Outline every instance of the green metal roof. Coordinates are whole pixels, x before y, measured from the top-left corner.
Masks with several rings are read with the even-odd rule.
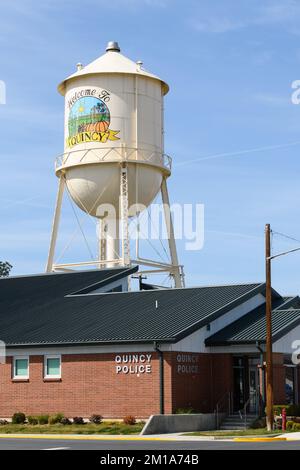
[[[101,270],[92,273],[78,273],[56,274],[18,278],[8,278],[0,281],[0,339],[8,345],[91,344],[146,342],[157,340],[163,342],[175,342],[222,315],[265,289],[264,284],[248,284],[179,289],[170,289],[122,293],[86,294],[86,286],[99,286],[98,277],[103,281]]]
[[[229,325],[208,338],[205,341],[206,346],[221,346],[243,344],[252,344],[257,342],[264,343],[266,340],[266,332],[265,303]],[[275,301],[273,299],[273,306],[275,307],[272,312],[272,333],[273,341],[275,341],[284,335],[289,331],[300,323],[299,297],[290,297]]]

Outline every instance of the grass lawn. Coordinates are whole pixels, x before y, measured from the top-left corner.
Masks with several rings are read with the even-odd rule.
[[[138,423],[134,425],[126,425],[120,422],[105,422],[98,425],[89,423],[81,425],[64,425],[60,424],[52,425],[32,425],[26,424],[22,425],[10,424],[0,425],[0,434],[12,434],[16,433],[33,434],[104,434],[115,435],[122,434],[126,435],[131,434],[139,434],[145,423]]]
[[[186,433],[183,435],[190,436],[202,436],[225,437],[248,436],[269,436],[282,434],[290,431],[277,430],[269,431],[265,428],[260,428],[258,429],[237,430],[235,431],[220,430],[212,431],[202,431],[190,433]]]

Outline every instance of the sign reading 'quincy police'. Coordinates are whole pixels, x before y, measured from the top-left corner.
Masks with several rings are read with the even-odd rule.
[[[135,374],[137,375],[146,373],[147,374],[152,373],[152,367],[151,363],[152,355],[150,354],[126,354],[122,355],[115,355],[115,364],[116,364],[115,368],[117,374]]]
[[[181,353],[183,354],[177,354],[176,361],[177,359],[177,373],[182,374],[199,374],[200,372],[200,368],[198,363],[199,361],[199,356],[195,354],[187,354]]]

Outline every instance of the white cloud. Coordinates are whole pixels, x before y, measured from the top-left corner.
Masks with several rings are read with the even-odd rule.
[[[197,31],[204,33],[220,34],[230,32],[238,31],[249,27],[275,25],[281,25],[292,34],[300,34],[299,19],[300,21],[300,2],[297,0],[267,0],[261,1],[254,1],[248,5],[248,9],[244,8],[240,10],[231,7],[236,7],[228,2],[228,11],[234,10],[234,14],[228,14],[224,8],[224,2],[218,12],[216,7],[215,12],[212,16],[210,12],[207,14],[201,10],[197,13],[201,19],[194,18],[189,21],[190,25]]]
[[[191,23],[194,29],[200,32],[213,33],[217,33],[217,34],[230,32],[231,31],[235,31],[243,28],[247,25],[241,21],[235,21],[228,18],[222,17],[216,18],[218,17],[212,17],[214,18],[209,18],[205,20],[192,20]]]
[[[292,22],[298,21],[300,17],[300,5],[298,0],[280,0],[276,1],[272,0],[267,2],[260,7],[258,17],[254,20],[258,24],[270,24]]]
[[[270,105],[278,107],[286,106],[290,106],[291,102],[290,96],[282,96],[270,93],[255,93],[251,98],[258,102],[263,104]]]

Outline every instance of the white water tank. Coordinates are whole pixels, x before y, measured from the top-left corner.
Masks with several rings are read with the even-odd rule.
[[[107,45],[106,53],[85,67],[79,64],[75,73],[64,80],[58,87],[59,91],[65,98],[65,141],[64,154],[59,157],[56,163],[56,176],[64,174],[68,190],[72,198],[81,209],[93,216],[99,215],[98,208],[105,203],[113,205],[119,218],[120,174],[120,167],[122,162],[126,161],[128,170],[128,191],[129,207],[135,204],[149,205],[160,190],[163,175],[170,176],[170,158],[164,155],[163,134],[163,99],[170,87],[158,77],[144,70],[140,62],[136,63],[122,55],[117,43],[112,42]]]

